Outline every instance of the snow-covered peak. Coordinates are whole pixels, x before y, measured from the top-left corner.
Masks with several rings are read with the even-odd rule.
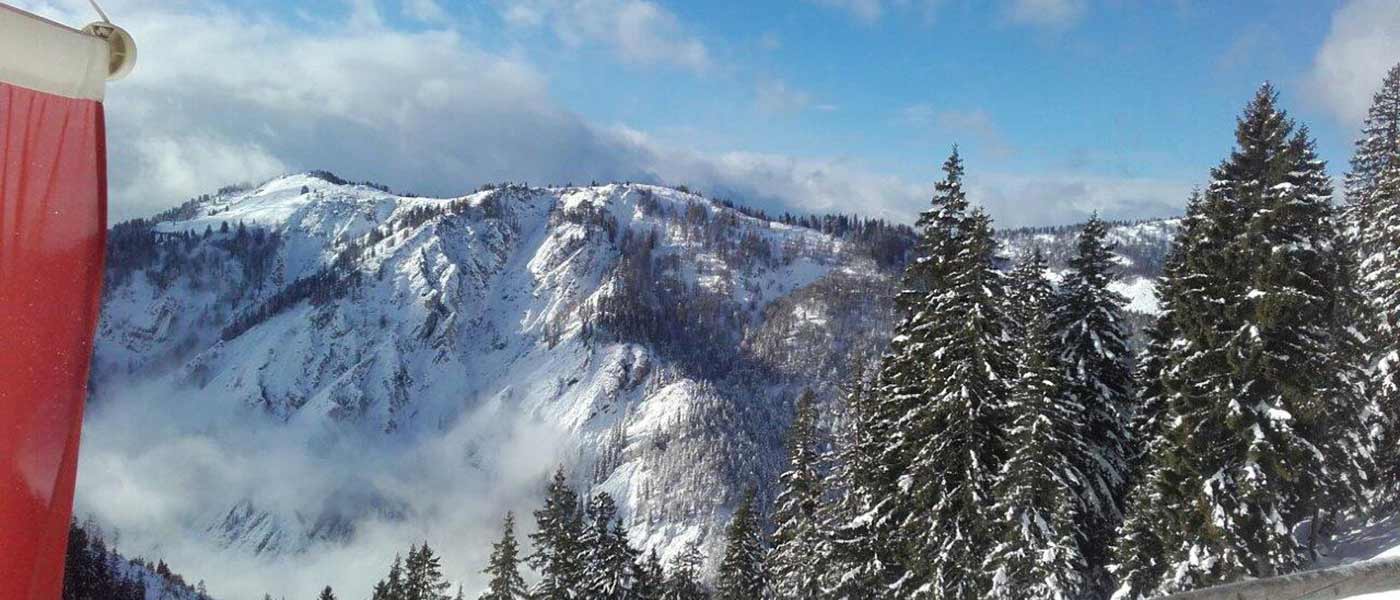
[[[333,176],[303,173],[276,178],[252,189],[228,188],[214,195],[200,197],[165,215],[156,226],[158,231],[169,233],[188,231],[199,234],[206,230],[219,231],[223,227],[235,228],[239,225],[279,230],[295,229],[323,239],[335,239],[363,234],[368,224],[381,222],[402,207],[443,201],[436,199],[406,198],[366,184],[353,184],[334,180]]]
[[[152,525],[114,520],[127,531],[168,531],[171,522],[183,524],[187,536],[232,553],[278,555],[350,542],[365,528],[410,531],[444,517],[490,526],[506,507],[527,515],[549,470],[563,463],[581,492],[612,492],[637,543],[671,557],[696,540],[716,551],[721,527],[746,484],[771,481],[782,461],[782,435],[794,398],[808,387],[830,401],[859,356],[874,353],[887,340],[896,267],[873,259],[867,243],[758,217],[682,190],[634,184],[547,188],[502,185],[457,198],[419,198],[303,173],[198,199],[149,221],[114,229],[105,303],[94,359],[95,404],[118,416],[153,398],[156,414],[124,413],[143,422],[173,422],[162,436],[114,446],[96,420],[84,456],[137,461],[189,436],[227,452],[236,465],[275,459],[265,482],[251,475],[204,504],[188,500],[189,490],[142,490],[181,498],[182,511]],[[352,448],[350,457],[318,464],[312,473],[287,476],[286,455],[317,457],[339,446]],[[104,469],[85,458],[87,509],[103,520]],[[459,485],[436,487],[446,475],[484,487],[463,501]],[[276,458],[237,445],[248,438],[281,450]],[[520,457],[522,432],[543,436]],[[131,540],[138,552],[169,540]],[[121,397],[127,389],[143,389],[142,401]],[[218,472],[224,467],[191,460],[192,467]],[[192,410],[189,425],[166,415]],[[284,491],[287,480],[298,480],[297,494]],[[462,541],[461,553],[480,549]]]

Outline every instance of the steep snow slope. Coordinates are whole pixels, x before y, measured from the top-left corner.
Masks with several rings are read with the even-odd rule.
[[[94,407],[85,446],[80,503],[105,522],[145,535],[134,549],[164,548],[174,564],[196,538],[230,556],[285,556],[374,540],[381,555],[427,537],[465,565],[479,564],[484,541],[441,537],[477,537],[467,521],[489,529],[505,510],[531,511],[548,470],[562,463],[579,487],[617,496],[635,541],[671,557],[695,540],[712,550],[742,487],[771,480],[781,460],[781,437],[794,397],[808,386],[830,399],[850,368],[847,357],[872,355],[888,335],[892,273],[851,241],[756,218],[676,190],[636,185],[565,188],[504,187],[453,199],[410,198],[305,174],[196,200],[155,220],[114,228],[106,299],[94,361]],[[212,560],[177,567],[206,575],[217,592],[246,590],[202,567],[221,564]],[[131,510],[154,495],[159,511]],[[122,476],[127,470],[157,470],[157,476]],[[131,490],[133,477],[150,481]]]

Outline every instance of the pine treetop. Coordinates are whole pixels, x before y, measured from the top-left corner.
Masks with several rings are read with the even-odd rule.
[[[766,546],[756,506],[756,491],[751,487],[746,491],[727,528],[725,553],[719,567],[717,592],[719,600],[761,600],[767,586],[767,575],[765,562]]]
[[[480,596],[481,600],[516,600],[530,597],[527,587],[519,571],[520,554],[514,531],[514,516],[512,512],[508,512],[504,520],[501,540],[493,544],[488,566],[483,572],[491,576],[487,591]]]
[[[920,294],[932,292],[946,287],[949,275],[958,250],[958,238],[969,206],[963,187],[964,167],[956,145],[942,167],[944,178],[936,184],[929,208],[920,213],[915,226],[920,238],[914,249],[915,256],[906,269],[904,280],[904,290],[897,299],[906,312]]]
[[[411,549],[404,563],[403,590],[401,600],[442,600],[446,595],[446,590],[450,588],[450,583],[445,581],[441,568],[441,561],[425,540],[422,544]]]
[[[1400,63],[1389,70],[1375,94],[1363,124],[1361,135],[1356,142],[1350,170],[1345,179],[1346,195],[1349,203],[1355,206],[1363,206],[1369,203],[1369,196],[1375,192],[1381,173],[1400,162]]]
[[[533,543],[533,551],[525,560],[540,574],[540,579],[534,591],[538,598],[550,600],[567,600],[581,583],[583,549],[579,546],[583,531],[582,512],[577,494],[570,487],[561,467],[554,474],[547,486],[544,507],[534,512],[536,531],[529,536]]]

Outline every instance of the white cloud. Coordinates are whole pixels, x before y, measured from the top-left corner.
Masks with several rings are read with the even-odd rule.
[[[879,174],[842,159],[798,158],[780,155],[748,152],[732,152],[710,155],[657,143],[640,132],[620,130],[619,134],[649,155],[653,174],[658,181],[691,186],[714,196],[732,199],[747,205],[778,213],[786,211],[801,213],[857,213],[901,221],[910,220],[917,211],[918,198],[926,195],[925,186],[908,182],[894,176]]]
[[[656,180],[690,187],[772,212],[855,213],[909,223],[926,207],[942,156],[929,158],[930,174],[927,181],[916,181],[877,172],[846,158],[804,158],[752,152],[733,152],[711,155],[663,144],[636,130],[618,129],[613,132],[646,159]],[[1180,215],[1191,186],[1183,182],[1074,173],[1007,173],[982,170],[976,162],[968,164],[969,200],[987,208],[1001,228],[1081,222],[1096,210],[1106,219],[1131,219]]]
[[[848,13],[857,21],[866,25],[872,24],[880,20],[884,15],[893,10],[900,10],[907,11],[914,10],[922,13],[922,17],[925,22],[931,22],[936,14],[939,7],[943,4],[943,0],[808,0],[815,3]]]
[[[801,112],[809,107],[812,103],[812,99],[807,92],[790,87],[787,83],[779,79],[762,79],[756,84],[755,101],[760,111],[770,114],[792,114]]]
[[[422,22],[435,24],[447,22],[448,18],[447,14],[435,0],[404,0],[402,4],[402,9],[405,15]]]
[[[185,135],[181,136],[156,134],[133,139],[130,150],[134,152],[137,171],[129,176],[118,177],[115,199],[120,204],[151,199],[182,198],[209,191],[211,181],[255,183],[287,171],[287,166],[261,146],[252,142],[242,142],[222,136]]]
[[[951,136],[954,140],[975,143],[992,158],[1007,158],[1017,152],[988,112],[980,108],[969,110],[939,110],[929,103],[918,103],[901,108],[896,117],[900,122],[913,127],[937,129],[940,133]]]
[[[1263,57],[1280,54],[1283,49],[1283,41],[1277,31],[1262,24],[1257,23],[1246,27],[1235,35],[1234,39],[1215,61],[1216,69],[1223,72],[1236,71],[1249,66]]]
[[[1010,22],[1020,25],[1053,29],[1062,29],[1074,24],[1087,13],[1087,0],[1010,0],[1005,8],[1005,15]]]
[[[935,116],[938,127],[960,137],[967,136],[980,145],[992,158],[1007,158],[1016,152],[989,113],[979,108],[969,111],[949,110],[940,112]]]
[[[1001,9],[1002,17],[1008,22],[1018,25],[1055,30],[1065,29],[1075,24],[1087,13],[1089,0],[1002,0]],[[847,13],[859,23],[869,25],[879,22],[884,16],[893,12],[920,12],[925,23],[933,22],[945,0],[807,0],[810,2]]]
[[[326,21],[309,30],[293,28],[271,17],[218,4],[167,4],[137,1],[107,3],[141,46],[140,61],[131,77],[108,86],[107,108],[112,220],[148,214],[232,182],[257,181],[278,171],[324,168],[422,193],[453,195],[486,181],[563,181],[637,177],[642,170],[616,141],[553,103],[544,78],[528,62],[482,51],[453,30],[399,31],[383,26],[357,8],[344,22]],[[89,8],[79,0],[65,0],[65,5],[29,5],[66,22],[81,22]]]
[[[918,103],[901,108],[898,114],[899,120],[906,124],[916,126],[929,126],[934,122],[936,115],[936,110],[931,104],[925,103]]]
[[[776,32],[769,31],[761,34],[758,40],[758,44],[761,49],[769,51],[779,50],[782,46],[782,39]]]
[[[884,7],[881,0],[813,0],[818,3],[829,7],[848,12],[859,21],[869,24],[878,21],[884,13]]]
[[[1080,223],[1096,212],[1104,219],[1117,220],[1177,216],[1184,212],[1184,205],[1191,188],[1188,183],[1168,180],[1111,177],[1089,174],[1064,173],[1044,174],[978,173],[975,164],[969,166],[968,195],[971,200],[987,207],[999,227],[1014,227]]]
[[[519,27],[535,27],[548,25],[561,40],[570,45],[599,44],[609,48],[624,62],[643,65],[672,65],[700,72],[706,71],[711,65],[710,53],[703,41],[688,32],[676,16],[656,3],[644,0],[501,0],[498,5],[507,24]]]
[[[1354,126],[1361,122],[1384,75],[1391,67],[1400,62],[1400,4],[1392,0],[1353,0],[1338,10],[1333,16],[1330,30],[1316,56],[1308,77],[1309,96],[1324,105],[1343,123]]]
[[[346,0],[350,8],[350,14],[347,24],[348,29],[372,29],[382,27],[384,22],[378,7],[377,0]]]

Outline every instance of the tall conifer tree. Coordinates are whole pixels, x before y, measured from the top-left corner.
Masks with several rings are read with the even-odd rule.
[[[1045,276],[1046,263],[1038,250],[1025,256],[1012,275],[1012,286],[1018,289],[1009,308],[1023,317],[1017,355],[1020,372],[1010,392],[1009,412],[1012,417],[1009,439],[1012,450],[996,484],[995,526],[1001,533],[985,562],[985,569],[992,574],[988,598],[1017,599],[1077,600],[1087,591],[1086,565],[1081,548],[1081,536],[1074,517],[1077,506],[1072,485],[1084,479],[1076,464],[1086,445],[1080,434],[1082,407],[1075,403],[1065,372],[1059,362],[1055,332],[1049,317],[1053,288]]]
[[[1055,301],[1051,327],[1057,337],[1055,346],[1070,400],[1079,407],[1077,434],[1083,443],[1067,457],[1080,476],[1075,494],[1079,502],[1077,522],[1085,537],[1084,556],[1091,569],[1090,575],[1095,587],[1105,589],[1111,584],[1104,568],[1109,561],[1109,542],[1122,519],[1128,473],[1128,415],[1132,408],[1132,371],[1122,311],[1125,300],[1108,286],[1114,280],[1112,247],[1107,241],[1107,225],[1094,214],[1080,232],[1070,267]]]
[[[445,600],[450,583],[445,580],[441,570],[441,560],[425,541],[420,547],[412,547],[404,564],[402,600]]]
[[[796,405],[796,413],[788,435],[788,469],[781,475],[774,517],[776,527],[773,550],[769,557],[773,594],[780,598],[813,599],[821,597],[820,577],[824,570],[821,565],[824,540],[817,513],[822,500],[821,477],[818,468],[817,412],[814,393],[807,389],[800,395]]]
[[[1370,348],[1375,377],[1372,385],[1383,421],[1379,438],[1376,442],[1379,469],[1374,478],[1375,497],[1383,507],[1390,508],[1400,507],[1400,159],[1397,164],[1386,171],[1373,197],[1378,221],[1386,224],[1387,235],[1373,235],[1372,254],[1365,258],[1364,267],[1367,271],[1364,282],[1368,314],[1374,315],[1376,325]]]
[[[534,597],[540,600],[567,600],[574,597],[582,582],[582,561],[584,552],[579,543],[583,533],[582,513],[576,493],[571,489],[561,467],[556,471],[547,487],[544,506],[535,512],[536,532],[529,535],[533,543],[533,551],[527,558],[528,563],[541,576],[533,591]]]
[[[1371,205],[1371,199],[1379,187],[1386,171],[1400,165],[1400,63],[1389,70],[1373,98],[1359,138],[1356,142],[1353,156],[1350,162],[1350,169],[1345,178],[1345,190],[1349,206],[1359,210],[1360,214],[1355,215],[1351,222],[1364,228],[1372,221],[1377,207]]]
[[[985,509],[995,501],[994,486],[1007,452],[1006,428],[1009,387],[1015,376],[1014,360],[1005,336],[1003,275],[994,268],[995,243],[989,217],[979,209],[967,217],[948,289],[934,296],[929,306],[931,340],[921,357],[928,364],[927,389],[923,401],[899,417],[892,449],[901,444],[912,447],[911,460],[897,479],[899,511],[904,516],[900,528],[909,533],[899,559],[907,574],[897,593],[907,598],[981,599],[990,583],[980,567],[996,537]]]
[[[880,468],[881,442],[873,433],[876,401],[862,370],[844,392],[845,405],[830,470],[824,478],[824,497],[819,516],[819,525],[828,537],[823,556],[830,566],[821,576],[824,596],[836,600],[861,600],[876,597],[877,591],[884,588],[885,565],[892,562],[880,553],[890,548],[877,537],[881,531],[875,527],[873,511],[881,500],[880,491],[883,487],[870,483],[884,479],[876,474]]]
[[[1390,509],[1400,503],[1400,423],[1400,246],[1400,63],[1388,72],[1374,96],[1351,162],[1351,169],[1346,178],[1348,229],[1357,257],[1355,264],[1357,281],[1365,308],[1354,315],[1364,337],[1362,348],[1372,375],[1365,393],[1375,398],[1381,419],[1376,457],[1380,467],[1372,478],[1373,497]]]
[[[720,565],[718,575],[717,596],[719,600],[762,600],[768,585],[768,580],[765,562],[767,546],[756,504],[755,491],[751,488],[745,494],[726,530],[726,542],[725,553]]]
[[[602,491],[590,502],[587,512],[587,520],[582,542],[584,550],[584,567],[579,596],[587,599],[606,600],[623,600],[631,597],[634,585],[634,566],[639,554],[631,547],[617,514],[616,504],[610,495]]]
[[[380,580],[373,589],[372,600],[403,600],[405,596],[401,555],[396,555],[394,560],[385,579]]]
[[[690,544],[674,563],[666,581],[663,593],[664,600],[709,600],[710,594],[700,579],[700,573],[704,562],[704,558],[696,544]]]
[[[663,566],[655,549],[652,549],[643,559],[639,559],[635,564],[634,575],[635,584],[633,597],[637,600],[661,600],[665,590],[665,575]]]
[[[889,445],[878,468],[866,476],[864,484],[880,497],[890,496],[902,471],[911,463],[916,450],[915,443],[890,430],[900,418],[927,402],[930,392],[928,359],[937,349],[935,336],[940,335],[932,308],[936,299],[948,293],[963,250],[963,231],[966,227],[968,205],[963,186],[964,167],[959,152],[955,148],[943,166],[944,179],[936,184],[930,208],[922,212],[916,223],[919,235],[912,260],[906,268],[901,290],[895,300],[904,319],[896,326],[889,350],[883,359],[878,380],[879,391],[868,437]],[[891,534],[902,519],[893,506],[887,506],[884,521],[874,524]]]
[[[482,572],[489,575],[488,589],[480,596],[480,600],[518,600],[530,597],[525,583],[519,572],[520,553],[514,530],[514,514],[508,512],[504,520],[502,536],[499,542],[493,544],[488,567]]]
[[[1208,585],[1247,576],[1265,576],[1295,570],[1310,559],[1308,546],[1294,539],[1294,527],[1347,505],[1359,478],[1349,463],[1318,449],[1359,436],[1356,399],[1335,393],[1346,386],[1334,365],[1340,344],[1332,325],[1338,299],[1337,234],[1329,203],[1327,179],[1304,128],[1298,131],[1279,107],[1273,87],[1263,86],[1238,121],[1236,150],[1212,172],[1212,184],[1184,221],[1172,264],[1162,287],[1174,336],[1161,367],[1165,401],[1156,439],[1149,442],[1149,463],[1140,485],[1118,549],[1121,597],[1129,598]]]

